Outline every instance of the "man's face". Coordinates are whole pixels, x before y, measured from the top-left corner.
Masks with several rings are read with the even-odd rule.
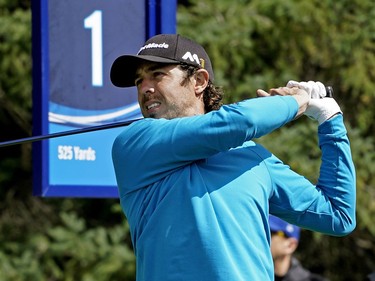
[[[274,259],[280,257],[285,256],[286,240],[286,239],[284,236],[276,234],[272,234],[271,239],[271,252]]]
[[[274,260],[285,257],[285,256],[293,254],[293,253],[296,249],[298,245],[298,243],[297,239],[289,237],[286,237],[285,234],[279,231],[280,232],[272,233],[271,236],[271,253]]]
[[[204,114],[204,106],[201,94],[196,93],[195,84],[196,80],[194,76],[189,79],[188,83],[182,83],[186,75],[184,71],[180,69],[178,65],[174,65],[155,63],[144,63],[138,67],[136,74],[135,83],[138,93],[138,100],[142,114],[146,118],[161,118],[172,119],[178,117],[190,116]]]

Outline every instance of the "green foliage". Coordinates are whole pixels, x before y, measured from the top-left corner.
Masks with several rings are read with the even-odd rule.
[[[332,280],[363,280],[365,275],[375,269],[375,220],[375,138],[375,113],[373,106],[375,99],[375,7],[372,0],[287,0],[283,1],[271,0],[186,0],[178,2],[178,32],[195,39],[205,46],[213,62],[216,84],[223,86],[226,91],[226,103],[254,97],[257,88],[267,89],[283,85],[289,80],[320,80],[334,87],[336,98],[345,113],[357,175],[357,228],[352,234],[344,238],[336,238],[303,231],[299,254],[305,264],[309,267],[325,273]],[[128,227],[121,213],[119,204],[109,200],[59,199],[58,200],[31,197],[32,174],[30,145],[21,145],[0,150],[0,281],[47,280],[134,280],[134,261]],[[28,136],[31,130],[31,66],[31,20],[30,1],[18,0],[0,0],[0,125],[2,130],[0,141]],[[294,169],[315,183],[317,179],[320,162],[320,152],[317,146],[316,124],[306,118],[301,118],[286,127],[258,140]]]
[[[0,70],[1,74],[0,79],[0,95],[1,107],[5,107],[4,109],[11,113],[13,118],[17,118],[17,120],[27,132],[31,129],[24,124],[31,122],[31,104],[32,103],[31,94],[32,85],[31,80],[31,67],[32,63],[31,54],[31,14],[29,9],[19,9],[11,10],[0,8],[0,33]]]
[[[0,2],[0,103],[0,129],[1,127],[0,141],[7,140],[29,135],[31,132],[31,106],[32,102],[31,93],[32,85],[31,80],[31,15],[29,5],[25,5],[22,1],[6,1],[4,0]],[[0,186],[7,186],[12,187],[11,179],[25,179],[25,174],[30,173],[31,160],[31,149],[30,145],[24,145],[1,150],[0,173]],[[3,193],[0,188],[0,195]]]
[[[75,213],[61,213],[61,224],[29,236],[24,243],[10,242],[4,245],[0,250],[0,280],[8,281],[25,280],[61,280],[68,281],[81,280],[85,281],[134,280],[135,270],[134,254],[127,244],[129,228],[126,222],[110,228],[98,227],[90,229],[86,227],[85,219],[79,218]]]

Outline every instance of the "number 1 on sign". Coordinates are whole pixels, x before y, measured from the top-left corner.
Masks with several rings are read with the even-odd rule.
[[[95,87],[103,87],[103,60],[102,49],[103,45],[102,38],[102,11],[96,9],[92,14],[85,18],[84,23],[84,27],[91,30],[91,50],[92,72],[92,85]]]

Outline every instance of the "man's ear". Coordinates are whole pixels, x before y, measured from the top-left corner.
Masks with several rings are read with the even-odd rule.
[[[209,75],[207,71],[204,69],[198,69],[195,75],[195,91],[196,95],[200,95],[204,91],[208,84],[209,79]]]

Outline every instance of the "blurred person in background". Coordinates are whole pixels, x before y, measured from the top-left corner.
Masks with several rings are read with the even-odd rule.
[[[271,235],[271,249],[274,265],[275,281],[327,281],[329,280],[317,274],[311,272],[307,269],[303,267],[299,260],[294,255],[294,254],[298,247],[300,235],[300,228],[294,225],[288,223],[275,216],[271,215],[270,214],[269,219]]]

